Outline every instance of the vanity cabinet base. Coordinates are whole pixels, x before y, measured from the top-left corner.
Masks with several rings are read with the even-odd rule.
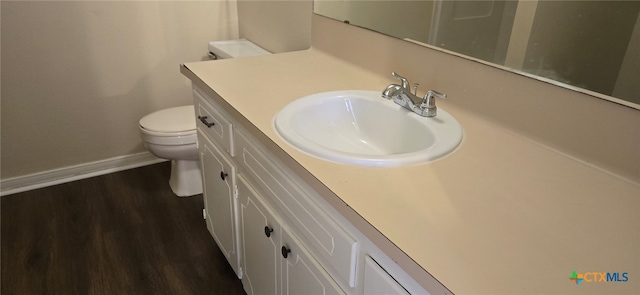
[[[216,242],[242,282],[247,294],[429,294],[299,177],[284,164],[280,162],[231,115],[217,104],[226,102],[213,92],[206,92],[194,87],[194,101],[199,107],[196,116],[208,115],[223,128],[215,129],[198,126],[198,136],[202,165],[207,226]]]

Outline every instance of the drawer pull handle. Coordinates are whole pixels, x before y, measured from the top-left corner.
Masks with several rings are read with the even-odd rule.
[[[221,171],[220,173],[220,177],[224,182],[225,178],[229,175],[223,171]]]
[[[282,256],[286,259],[291,251],[291,250],[286,247],[287,246],[282,246],[281,250]]]
[[[273,228],[268,227],[270,226],[265,226],[264,228],[264,232],[266,236],[266,237],[270,237],[272,232],[273,232]]]
[[[198,116],[197,118],[204,124],[209,128],[215,125],[215,122],[211,122],[210,124],[207,120],[208,118],[208,116]]]

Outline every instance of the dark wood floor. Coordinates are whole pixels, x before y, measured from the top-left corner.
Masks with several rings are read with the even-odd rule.
[[[168,185],[170,166],[168,162],[7,196],[1,198],[1,290],[2,295],[17,294],[244,294],[242,286],[208,232],[202,217],[203,201],[201,196],[179,198],[173,195]]]

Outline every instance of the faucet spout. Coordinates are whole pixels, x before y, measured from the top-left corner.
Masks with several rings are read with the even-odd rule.
[[[391,99],[395,96],[396,96],[399,91],[401,91],[402,87],[399,85],[395,84],[391,84],[385,88],[386,89],[382,91],[382,97],[387,99]]]

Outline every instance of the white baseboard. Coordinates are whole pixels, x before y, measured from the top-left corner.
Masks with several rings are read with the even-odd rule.
[[[158,158],[148,152],[141,153],[123,156],[61,168],[7,179],[0,180],[0,196],[4,196],[54,185],[111,173],[162,162],[168,160]]]

